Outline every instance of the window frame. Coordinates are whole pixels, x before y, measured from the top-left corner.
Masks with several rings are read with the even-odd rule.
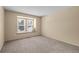
[[[22,16],[17,16],[17,29],[16,27],[17,33],[26,33],[26,23],[25,25],[26,21],[27,18]],[[24,19],[25,20],[24,23],[25,24],[24,27],[24,31],[18,31],[18,26],[19,28],[18,21],[20,19]]]
[[[28,17],[21,16],[17,16],[17,22],[20,17],[21,20],[21,18],[24,19],[25,19],[25,24],[24,28],[25,30],[21,32],[18,32],[18,23],[17,23],[17,27],[16,28],[17,32],[15,33],[21,33],[19,34],[26,33],[31,33],[36,31],[36,18]],[[31,19],[33,20],[33,27],[32,25],[33,31],[31,32],[27,32],[27,20],[28,20]]]

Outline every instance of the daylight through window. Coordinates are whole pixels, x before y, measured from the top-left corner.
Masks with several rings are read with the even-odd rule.
[[[36,19],[35,18],[31,18],[19,16],[17,16],[17,33],[22,33],[31,32],[35,31],[36,27]]]

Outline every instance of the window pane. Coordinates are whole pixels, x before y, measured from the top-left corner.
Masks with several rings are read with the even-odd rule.
[[[29,19],[28,21],[27,19],[27,32],[32,32],[33,30],[33,19]]]
[[[24,26],[24,19],[18,19],[18,25],[20,26]]]
[[[18,33],[25,32],[25,19],[23,18],[18,18],[17,21],[17,29]]]
[[[20,19],[22,20],[19,20],[19,25],[24,25],[24,20]]]
[[[18,30],[19,28],[19,31],[24,31],[24,26],[19,26]]]

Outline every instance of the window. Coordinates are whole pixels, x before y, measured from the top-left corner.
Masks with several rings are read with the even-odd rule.
[[[26,25],[26,19],[25,18],[17,17],[17,31],[18,33],[22,33],[26,31],[25,28],[26,28],[25,23]]]
[[[33,21],[33,19],[28,19],[27,22],[27,32],[32,32],[33,30],[33,24],[34,26]]]
[[[25,17],[21,16],[17,16],[17,33],[22,33],[31,32],[35,31],[36,27],[36,19],[32,18]]]

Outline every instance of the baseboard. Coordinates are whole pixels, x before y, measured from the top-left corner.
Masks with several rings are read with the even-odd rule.
[[[9,42],[19,40],[29,38],[37,36],[41,36],[40,35],[37,35],[33,36],[22,38],[19,39],[7,40],[4,42]]]
[[[5,43],[5,41],[4,41],[1,48],[0,49],[0,53]]]
[[[45,37],[49,39],[53,39],[58,41],[63,42],[67,44],[68,44],[79,47],[79,45],[73,44],[65,41],[54,39],[56,38],[51,38],[43,35],[41,36]]]

